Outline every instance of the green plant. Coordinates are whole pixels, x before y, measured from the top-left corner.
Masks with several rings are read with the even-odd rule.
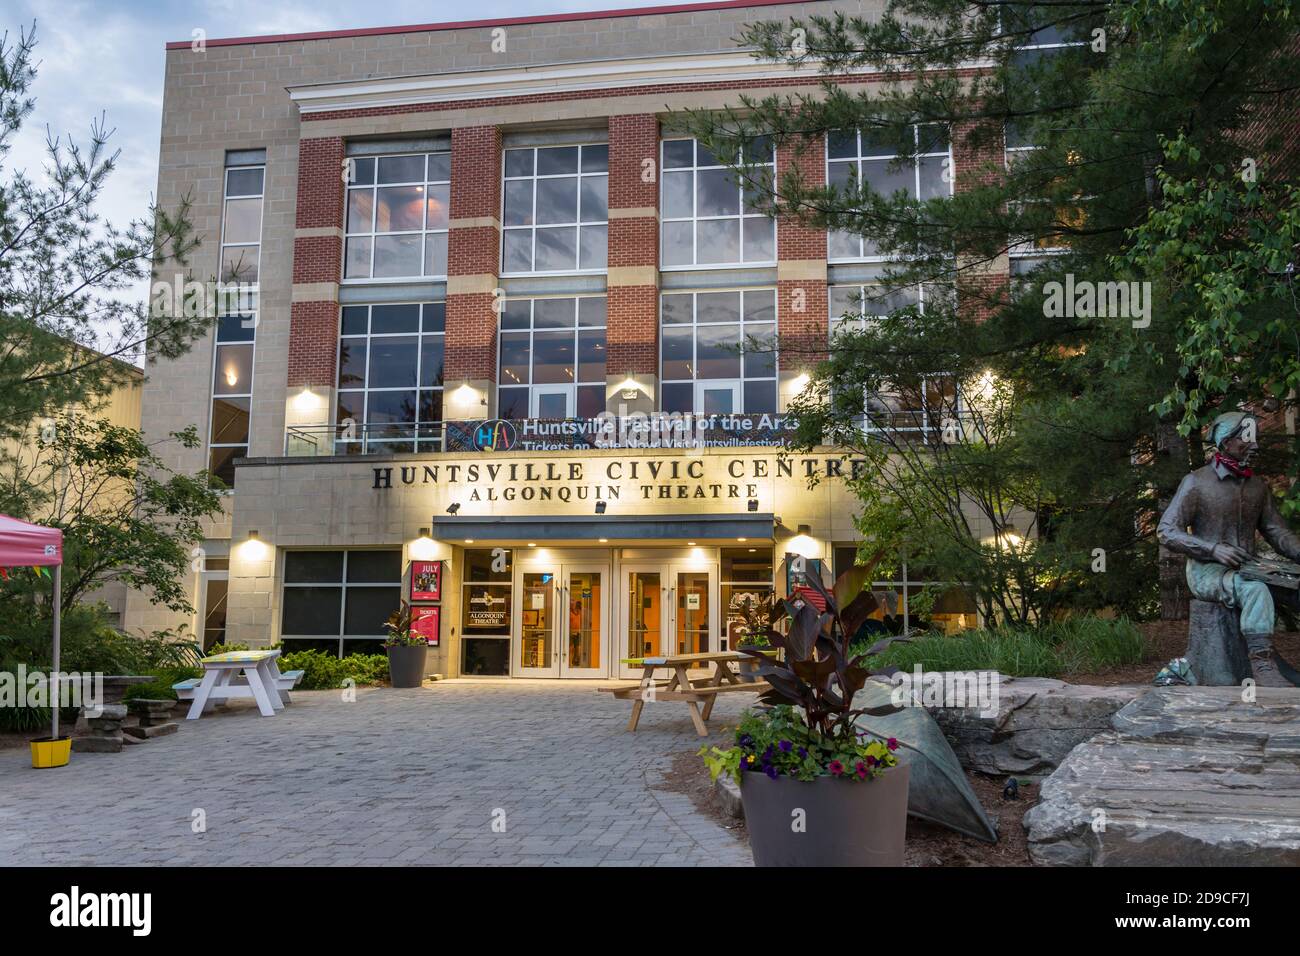
[[[873,739],[864,744],[856,737],[828,738],[811,728],[790,705],[779,705],[764,714],[746,714],[737,729],[736,745],[725,750],[716,747],[702,748],[700,753],[714,781],[725,772],[738,781],[744,771],[762,772],[772,779],[785,775],[808,782],[822,775],[862,780],[869,779],[896,765],[895,751],[899,743],[891,737],[885,741]]]
[[[741,640],[737,643],[757,648],[769,648],[771,644],[767,634],[768,624],[770,620],[775,596],[769,593],[758,599],[747,597],[743,598],[738,609],[741,623]]]
[[[251,650],[250,645],[239,643],[228,644],[226,643],[218,643],[211,646],[208,650],[205,656],[214,656],[225,653],[239,652]]]
[[[412,612],[408,603],[402,600],[398,609],[391,613],[385,624],[388,634],[383,643],[384,647],[403,646],[427,646],[427,640],[424,636],[412,631]]]
[[[316,649],[308,649],[283,655],[278,662],[281,671],[304,670],[303,678],[298,687],[303,690],[334,689],[342,686],[344,680],[351,679],[358,686],[376,685],[388,679],[388,664],[386,655],[350,655],[340,658]]]
[[[147,672],[155,680],[145,683],[132,685],[124,692],[124,700],[141,699],[177,699],[177,695],[172,687],[175,683],[202,676],[202,668],[195,666],[182,666],[176,666],[155,668]]]

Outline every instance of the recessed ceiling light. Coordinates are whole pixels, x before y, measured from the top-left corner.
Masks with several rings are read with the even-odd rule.
[[[465,539],[464,538],[464,543],[469,544],[470,544],[474,543],[474,539],[469,538]]]
[[[735,540],[742,543],[747,541],[747,537],[739,537]]]
[[[692,547],[696,546],[696,542],[692,541],[690,541],[689,543],[688,541],[688,546],[692,546]]]
[[[528,542],[528,547],[533,548],[537,547],[535,542]]]
[[[597,540],[601,543],[607,543],[609,539],[604,537],[602,537]]]

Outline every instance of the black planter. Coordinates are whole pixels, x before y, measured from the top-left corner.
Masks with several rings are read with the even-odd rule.
[[[391,686],[395,688],[408,688],[421,687],[423,680],[427,654],[427,645],[416,645],[414,646],[391,646],[387,647],[389,661]]]
[[[808,783],[784,775],[774,780],[759,772],[743,772],[740,785],[745,818],[756,866],[902,866],[904,861],[909,767],[900,764],[869,782],[822,777]],[[795,821],[802,821],[803,831],[798,830]]]

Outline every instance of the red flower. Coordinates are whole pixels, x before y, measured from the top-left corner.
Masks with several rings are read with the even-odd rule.
[[[843,764],[837,759],[831,761],[827,768],[833,776],[839,776],[843,774],[844,770]]]
[[[869,773],[868,767],[861,761],[857,761],[855,768],[856,772],[859,779],[866,779]]]
[[[894,738],[890,737],[887,741],[887,748],[891,751],[897,750],[898,745],[898,741]]]

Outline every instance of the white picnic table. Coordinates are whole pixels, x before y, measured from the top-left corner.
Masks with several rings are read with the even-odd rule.
[[[204,658],[200,663],[204,671],[203,677],[193,689],[193,700],[186,719],[198,719],[217,702],[235,698],[253,698],[262,716],[269,717],[284,708],[288,695],[286,684],[293,684],[279,671],[277,660],[282,653],[279,649],[228,652]]]

